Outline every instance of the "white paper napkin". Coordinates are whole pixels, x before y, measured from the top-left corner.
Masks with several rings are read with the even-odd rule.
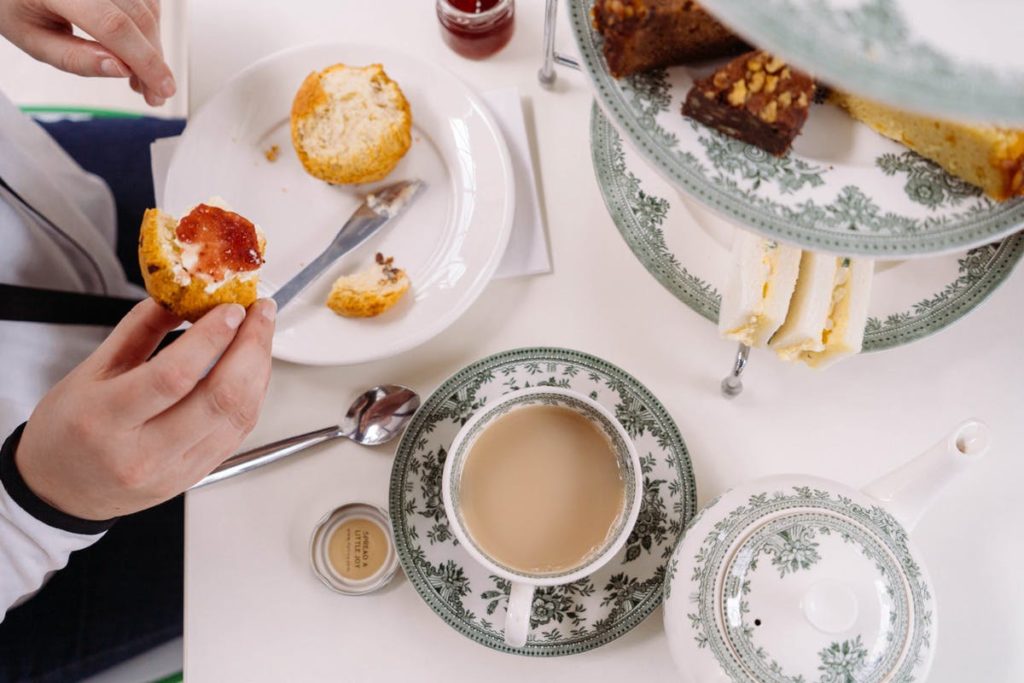
[[[518,88],[510,87],[486,92],[482,95],[504,136],[509,149],[516,187],[515,214],[509,242],[502,261],[494,275],[495,279],[539,274],[551,272],[550,257],[539,205],[532,159]],[[168,169],[179,138],[170,137],[156,140],[151,145],[151,165],[157,205],[162,206]]]

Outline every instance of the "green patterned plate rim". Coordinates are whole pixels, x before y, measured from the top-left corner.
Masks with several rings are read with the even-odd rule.
[[[1010,3],[978,8],[966,18],[975,26],[957,26],[965,17],[949,15],[940,4],[901,0],[704,0],[704,4],[725,22],[758,45],[793,60],[797,64],[812,65],[821,79],[901,108],[926,112],[946,118],[1024,123],[1024,58],[1018,48],[1014,62],[953,52],[947,42],[921,34],[916,19],[921,10],[929,11],[929,23],[938,20],[948,36],[974,29],[983,22],[990,28],[995,18],[990,10],[1012,13],[999,18],[999,22],[1024,23],[1024,11]],[[975,44],[970,51],[983,47]]]
[[[725,281],[722,273],[714,273],[708,268],[707,255],[689,253],[672,244],[672,229],[700,231],[697,225],[667,225],[672,203],[683,201],[658,177],[654,177],[623,143],[619,134],[598,107],[594,105],[591,118],[591,149],[596,178],[607,208],[622,237],[643,265],[662,285],[693,310],[710,321],[717,323],[720,300],[719,288]],[[1004,282],[1024,254],[1024,233],[1017,233],[997,243],[971,249],[959,254],[907,261],[898,267],[923,272],[944,266],[945,282],[933,292],[925,291],[893,310],[879,310],[882,277],[877,278],[863,346],[864,351],[877,351],[904,345],[938,332],[971,312]],[[712,246],[724,264],[728,263],[728,252],[715,242]]]
[[[696,514],[696,486],[687,448],[672,417],[643,384],[618,367],[592,355],[567,349],[541,347],[510,350],[474,362],[449,378],[425,401],[400,441],[392,471],[389,500],[397,552],[404,571],[423,601],[451,627],[476,642],[498,651],[530,656],[559,656],[585,652],[617,639],[642,622],[661,603],[667,562],[683,529]],[[639,517],[624,548],[611,562],[590,577],[569,585],[538,589],[534,603],[530,641],[522,648],[509,647],[503,641],[504,604],[510,586],[475,562],[454,539],[441,502],[441,477],[448,447],[460,427],[491,399],[528,386],[562,386],[589,396],[611,410],[637,447],[645,486]]]
[[[602,37],[590,25],[589,10],[594,0],[569,0],[570,19],[585,71],[604,112],[643,159],[672,184],[721,215],[761,234],[817,251],[891,259],[940,254],[993,242],[1024,226],[1024,198],[999,203],[898,144],[871,131],[831,105],[816,105],[792,151],[780,159],[681,116],[681,104],[694,78],[708,72],[707,65],[653,70],[616,80],[607,71],[601,48]]]

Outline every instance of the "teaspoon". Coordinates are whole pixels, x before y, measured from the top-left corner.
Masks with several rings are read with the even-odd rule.
[[[420,398],[412,389],[399,385],[383,385],[367,390],[354,401],[339,424],[281,440],[232,456],[192,487],[197,488],[250,471],[321,443],[345,436],[360,445],[373,446],[383,444],[399,436],[420,405]]]

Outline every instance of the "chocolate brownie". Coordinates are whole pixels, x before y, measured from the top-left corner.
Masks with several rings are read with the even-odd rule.
[[[692,0],[596,0],[592,10],[593,27],[604,37],[603,50],[608,67],[612,75],[617,78],[654,68],[686,63],[697,60],[733,55],[747,48],[744,42]]]
[[[682,113],[725,134],[756,146],[780,157],[787,152],[806,121],[810,104],[814,97],[815,85],[810,76],[787,65],[783,60],[762,51],[755,51],[740,56],[709,76],[694,83],[684,103]]]

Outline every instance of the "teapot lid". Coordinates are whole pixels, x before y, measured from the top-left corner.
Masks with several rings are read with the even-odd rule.
[[[904,527],[872,499],[834,483],[809,477],[774,477],[734,489],[709,506],[696,518],[671,559],[666,590],[666,627],[677,664],[699,681],[722,672],[735,681],[812,682],[918,680],[929,666],[935,627],[931,592],[926,575],[914,557]]]

